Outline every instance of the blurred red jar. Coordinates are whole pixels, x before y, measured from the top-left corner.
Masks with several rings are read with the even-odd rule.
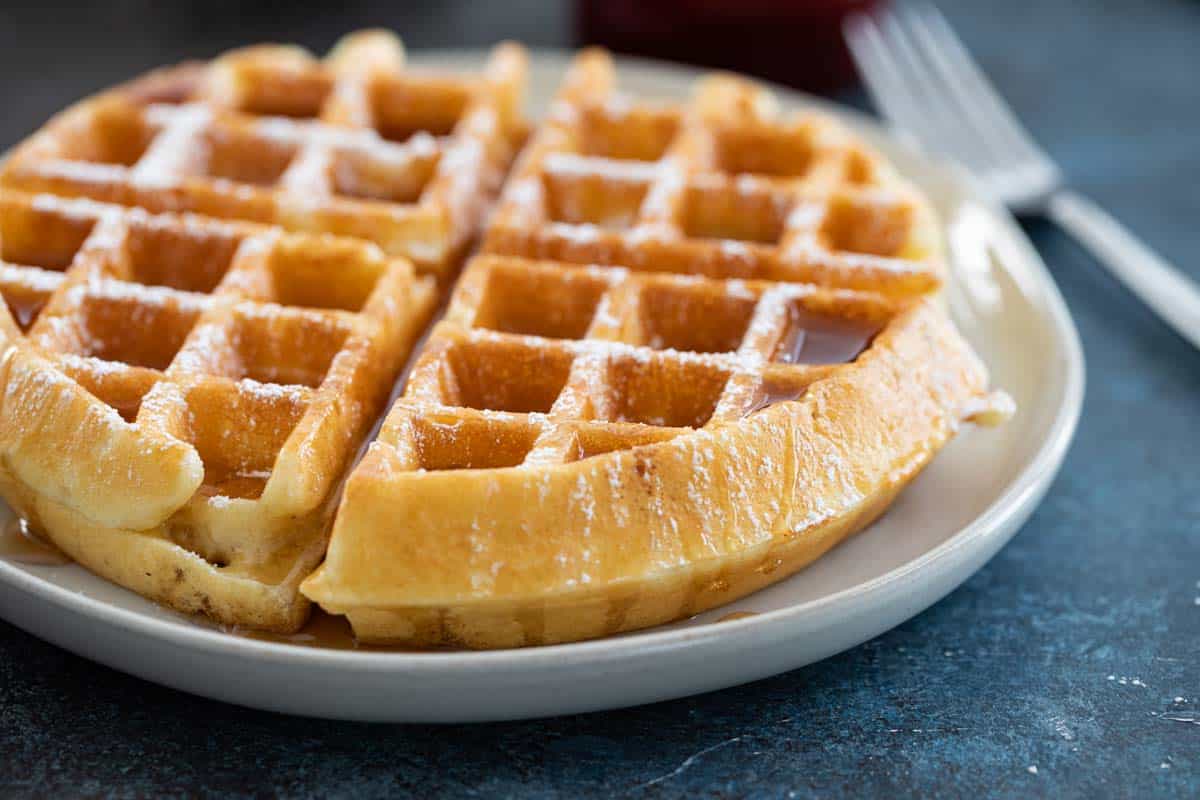
[[[578,0],[578,36],[582,44],[601,44],[615,51],[743,72],[809,91],[830,92],[854,83],[855,73],[840,30],[845,17],[881,4],[877,0],[674,0]]]

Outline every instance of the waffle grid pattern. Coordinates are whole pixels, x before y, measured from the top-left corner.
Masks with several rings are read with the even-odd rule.
[[[192,506],[205,506],[203,520],[187,508],[168,529],[175,542],[223,567],[252,569],[266,563],[281,545],[270,525],[220,524],[222,511],[245,514],[244,500],[261,506],[261,515],[284,519],[316,510],[333,489],[390,390],[408,338],[428,317],[435,293],[430,278],[418,279],[408,261],[386,258],[377,247],[357,240],[282,233],[262,226],[146,213],[92,202],[0,192],[0,291],[11,314],[7,326],[60,370],[128,422],[190,444],[198,451],[206,475]]]
[[[782,116],[767,91],[727,75],[702,79],[688,105],[650,105],[617,95],[611,58],[594,50],[576,57],[547,116],[526,144],[519,108],[526,58],[517,45],[496,47],[480,76],[424,75],[406,68],[399,40],[374,32],[352,36],[319,62],[300,49],[265,45],[153,75],[67,110],[14,152],[0,173],[0,330],[8,346],[0,370],[9,407],[38,412],[0,417],[0,487],[23,515],[31,505],[80,563],[150,597],[233,624],[295,631],[313,601],[348,617],[364,640],[504,646],[581,638],[655,623],[778,579],[777,569],[797,569],[879,510],[953,430],[965,402],[987,384],[982,370],[931,297],[943,275],[932,212],[878,155],[833,119],[816,113]],[[499,192],[480,250],[457,281],[442,321],[428,322]],[[826,543],[792,538],[810,503],[823,502]],[[78,446],[51,425],[99,418],[95,445]],[[429,330],[404,384],[395,381],[420,333]],[[850,444],[832,460],[807,457],[832,442]],[[364,452],[392,390],[402,391]],[[842,496],[851,477],[867,495]]]
[[[941,271],[929,210],[884,161],[831,117],[814,112],[782,117],[767,90],[729,75],[716,75],[700,81],[688,106],[657,106],[629,100],[616,92],[613,66],[607,53],[587,50],[575,60],[542,127],[535,134],[507,184],[486,241],[489,252],[589,263],[617,264],[642,270],[705,274],[711,277],[782,280],[917,295],[937,287]]]
[[[548,466],[668,439],[694,429],[728,423],[777,402],[798,399],[809,385],[857,356],[897,310],[897,303],[876,295],[792,284],[668,275],[485,255],[472,260],[444,320],[436,327],[411,375],[383,438],[396,445],[402,463],[410,469],[496,468],[523,465]]]
[[[321,62],[297,47],[261,46],[229,53],[205,68],[168,71],[69,110],[20,149],[5,170],[4,183],[19,190],[85,197],[158,211],[191,211],[215,217],[277,224],[291,230],[329,232],[372,240],[389,253],[409,257],[422,269],[447,279],[480,224],[487,203],[497,190],[523,132],[519,107],[525,72],[525,54],[517,45],[500,45],[479,77],[427,74],[405,69],[403,48],[394,37],[373,33],[350,37]]]

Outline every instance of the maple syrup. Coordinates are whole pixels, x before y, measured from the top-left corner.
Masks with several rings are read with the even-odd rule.
[[[26,295],[14,292],[5,295],[4,299],[18,326],[23,333],[27,333],[33,324],[46,302],[47,297],[30,294]]]
[[[141,403],[141,398],[139,397],[132,400],[124,400],[109,402],[110,407],[114,408],[125,421],[132,424],[136,421],[137,416]]]
[[[715,621],[717,622],[727,622],[750,618],[758,615],[760,612],[748,611],[735,611],[724,614]]]
[[[878,330],[878,326],[866,322],[821,315],[792,307],[789,312],[787,329],[778,346],[773,360],[780,363],[816,365],[846,363],[852,361],[865,350]]]
[[[374,645],[358,642],[349,622],[345,617],[328,614],[315,608],[309,620],[299,631],[289,634],[249,629],[233,626],[219,626],[222,632],[241,637],[266,642],[324,649],[384,652],[424,652],[434,648],[407,648],[402,646]]]
[[[764,382],[759,391],[754,402],[745,413],[748,415],[764,409],[781,402],[797,400],[803,396],[807,389],[807,385],[800,386],[792,385],[770,385]]]
[[[219,495],[225,497],[239,499],[258,499],[262,495],[269,477],[269,472],[238,472],[214,482],[206,483],[201,487],[201,492],[209,496]]]
[[[38,566],[61,566],[71,563],[71,559],[47,540],[24,518],[14,516],[7,521],[0,532],[0,558],[17,563]]]

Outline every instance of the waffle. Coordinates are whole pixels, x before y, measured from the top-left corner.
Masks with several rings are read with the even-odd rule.
[[[784,282],[708,278],[485,255],[471,261],[444,319],[435,327],[387,421],[347,484],[326,560],[301,589],[330,612],[347,614],[360,640],[427,646],[509,647],[589,638],[666,622],[726,603],[794,572],[873,519],[968,417],[992,409],[983,368],[934,301]]]
[[[730,601],[795,572],[874,518],[966,420],[997,421],[1007,411],[980,362],[947,319],[938,296],[944,272],[937,225],[925,201],[864,143],[824,114],[780,115],[765,90],[726,75],[702,80],[686,106],[652,105],[617,95],[609,56],[585,50],[571,67],[550,113],[519,154],[524,56],[514,45],[497,48],[481,78],[429,77],[406,70],[397,40],[360,33],[319,62],[295,48],[259,47],[152,75],[71,108],[14,152],[0,174],[0,322],[0,491],[29,522],[85,567],[154,599],[231,624],[290,632],[303,623],[310,600],[348,619],[364,642],[491,648],[573,641],[659,624]],[[500,199],[441,320],[428,326],[440,287],[447,287],[497,191]],[[428,334],[377,435],[371,432],[420,333]]]
[[[488,252],[726,278],[789,281],[913,296],[936,290],[944,274],[935,219],[927,205],[884,160],[831,116],[812,111],[783,116],[768,90],[723,73],[699,81],[687,106],[653,105],[617,93],[612,59],[603,51],[588,50],[576,58],[544,122],[532,138],[506,187],[485,239]]]
[[[322,558],[334,498],[342,477],[383,407],[399,369],[430,315],[436,294],[432,277],[418,278],[408,260],[387,257],[372,243],[326,235],[288,234],[267,226],[147,212],[89,201],[0,190],[0,335],[4,347],[0,373],[0,490],[17,512],[71,557],[101,576],[183,611],[204,613],[220,622],[286,631],[302,625],[310,606],[296,585]]]
[[[68,109],[16,150],[0,175],[0,184],[28,192],[44,192],[140,207],[155,212],[195,212],[214,217],[275,224],[293,231],[332,233],[370,239],[390,254],[408,257],[422,270],[447,281],[459,265],[525,131],[519,110],[527,62],[522,48],[509,44],[496,47],[481,76],[458,76],[422,73],[404,68],[404,52],[399,40],[380,31],[350,35],[320,62],[298,47],[260,46],[234,51],[207,64],[190,64],[163,70]]]

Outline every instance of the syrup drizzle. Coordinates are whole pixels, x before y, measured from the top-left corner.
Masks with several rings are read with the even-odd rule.
[[[123,399],[116,401],[109,402],[109,405],[116,410],[125,421],[131,424],[135,422],[141,405],[141,398],[139,397],[132,400]]]
[[[43,537],[36,528],[23,518],[14,516],[7,521],[0,532],[0,558],[17,563],[36,566],[62,566],[72,563],[70,558]]]
[[[846,363],[852,361],[865,350],[878,331],[878,326],[859,321],[820,315],[793,307],[789,311],[787,329],[778,346],[773,360],[780,363],[816,365]]]
[[[33,324],[46,302],[46,298],[34,295],[19,295],[12,293],[4,298],[13,317],[22,333],[27,333]]]
[[[238,474],[214,484],[206,484],[200,488],[202,493],[240,499],[256,499],[261,497],[266,485],[267,479],[257,475]]]
[[[773,386],[764,382],[754,402],[745,413],[747,416],[781,402],[799,400],[807,390],[807,385],[799,386],[789,386],[783,385]]]
[[[338,650],[351,650],[385,652],[423,652],[427,650],[400,646],[372,645],[359,642],[355,636],[349,622],[345,617],[331,615],[315,608],[309,620],[298,632],[287,634],[256,630],[234,626],[218,626],[222,632],[239,637],[280,644]]]
[[[717,623],[733,621],[750,618],[758,615],[761,612],[747,611],[733,611],[723,615],[716,620]]]

